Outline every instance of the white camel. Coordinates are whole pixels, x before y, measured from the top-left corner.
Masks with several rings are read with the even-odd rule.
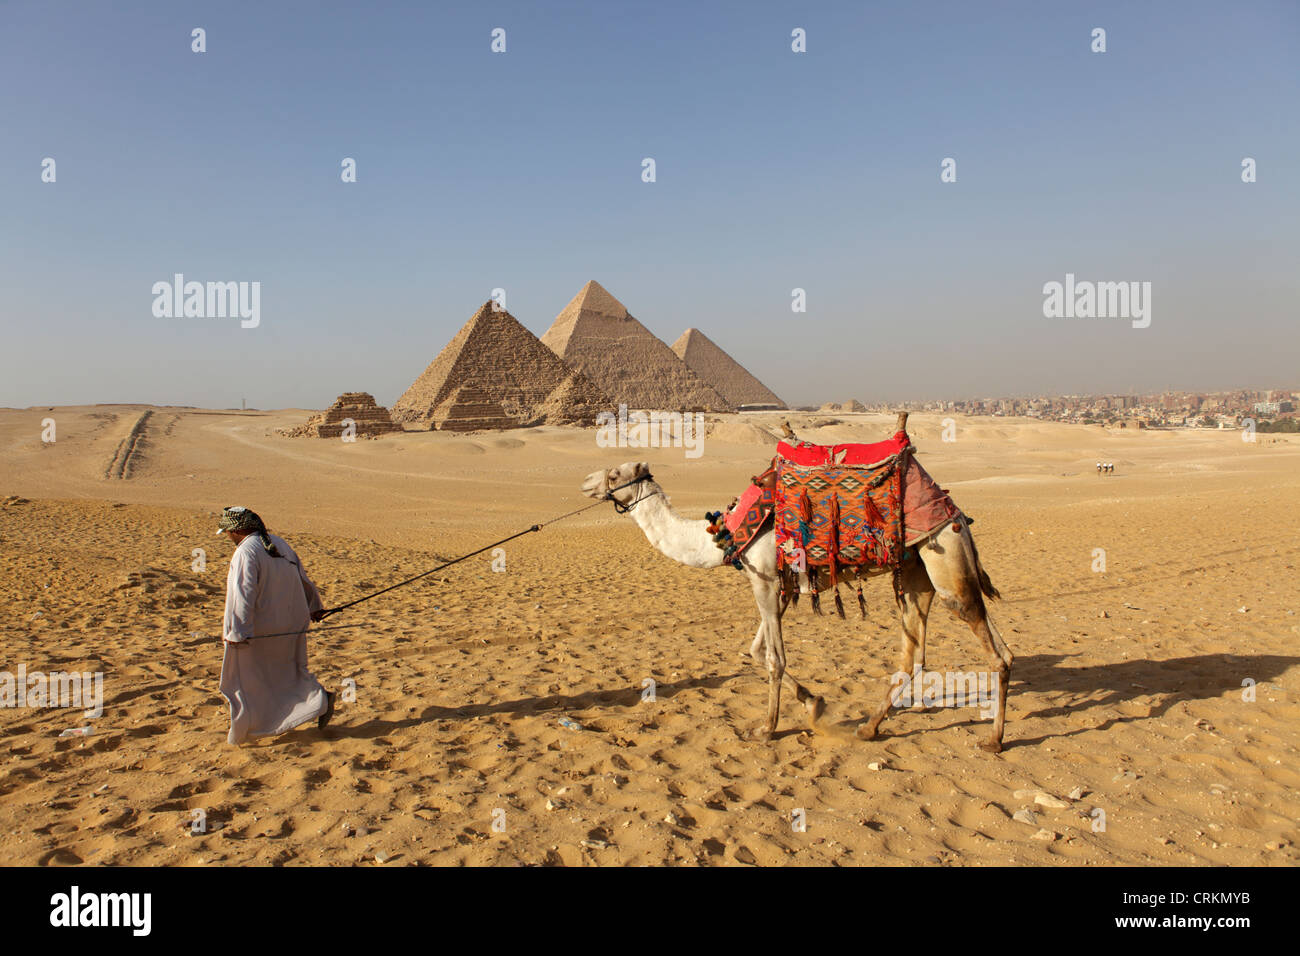
[[[945,522],[942,530],[910,551],[900,570],[898,602],[903,630],[899,673],[912,676],[916,663],[924,671],[927,619],[935,594],[980,638],[997,678],[997,704],[992,735],[979,747],[996,754],[1002,747],[1006,700],[1013,656],[987,614],[984,597],[1000,597],[983,569],[966,521]],[[644,462],[631,462],[586,476],[581,492],[591,498],[611,498],[631,515],[656,550],[686,566],[705,569],[723,567],[723,555],[707,529],[708,521],[687,519],[676,512]],[[758,606],[760,623],[749,652],[755,660],[765,664],[769,678],[769,707],[765,734],[770,740],[777,730],[782,679],[790,679],[815,731],[824,709],[824,699],[809,692],[787,672],[781,621],[788,602],[778,568],[774,532],[770,522],[740,557]],[[882,703],[857,730],[858,738],[871,740],[902,688],[903,679],[896,676],[891,679]],[[848,583],[881,573],[842,566],[837,573],[839,581]]]

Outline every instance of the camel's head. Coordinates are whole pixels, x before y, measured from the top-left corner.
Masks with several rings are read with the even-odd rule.
[[[645,462],[627,462],[614,468],[596,471],[587,476],[582,486],[582,493],[588,497],[600,499],[609,494],[611,489],[620,489],[613,492],[613,498],[623,505],[627,505],[636,499],[642,488],[638,485],[619,488],[637,479],[651,475],[649,465]]]

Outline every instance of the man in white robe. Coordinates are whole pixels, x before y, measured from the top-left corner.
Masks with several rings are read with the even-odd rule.
[[[224,510],[217,534],[227,534],[236,546],[229,567],[223,630],[225,652],[219,688],[230,704],[232,718],[227,742],[238,745],[251,738],[279,735],[315,718],[322,729],[333,714],[334,694],[326,691],[308,669],[306,634],[310,621],[322,618],[323,605],[317,590],[292,548],[280,537],[269,534],[259,516],[245,508],[235,506]]]

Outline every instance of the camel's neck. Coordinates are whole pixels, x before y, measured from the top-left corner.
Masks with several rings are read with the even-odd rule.
[[[684,565],[699,568],[719,568],[723,562],[722,551],[716,546],[707,530],[707,521],[686,519],[674,511],[657,484],[647,481],[644,491],[645,496],[632,509],[630,513],[653,546],[663,554]]]

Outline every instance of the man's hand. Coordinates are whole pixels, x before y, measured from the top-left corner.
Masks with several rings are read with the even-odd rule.
[[[313,622],[319,622],[326,616],[324,608],[310,613],[310,617]]]

